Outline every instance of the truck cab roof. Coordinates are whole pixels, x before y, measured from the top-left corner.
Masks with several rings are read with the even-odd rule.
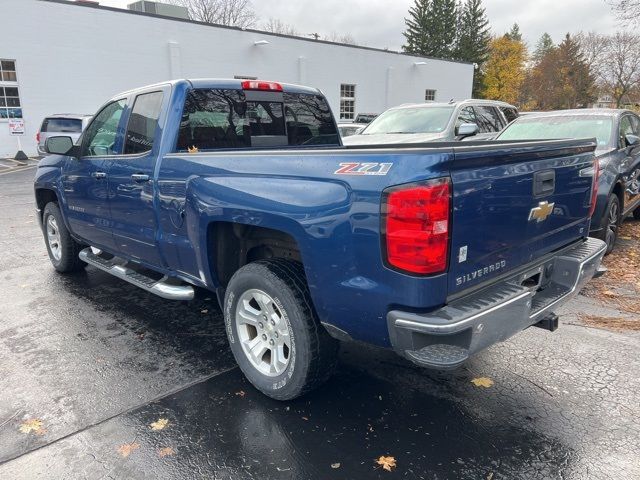
[[[256,79],[232,79],[210,78],[196,78],[192,79],[178,79],[152,84],[122,92],[112,98],[127,96],[134,94],[140,91],[144,91],[157,86],[164,86],[169,85],[174,86],[186,83],[189,87],[199,89],[209,88],[220,89],[228,89],[243,90],[242,84],[246,81],[254,81],[272,83],[278,84],[282,87],[282,91],[288,93],[317,94],[321,94],[320,89],[288,83],[276,82],[270,80]]]

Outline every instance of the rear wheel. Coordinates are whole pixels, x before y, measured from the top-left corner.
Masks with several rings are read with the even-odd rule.
[[[604,227],[598,237],[607,243],[607,249],[605,254],[609,254],[613,250],[618,234],[618,230],[620,222],[620,202],[618,197],[614,193],[609,199],[605,210]]]
[[[237,271],[230,281],[226,291],[224,313],[227,333],[231,349],[238,364],[249,381],[264,394],[278,400],[289,400],[302,395],[321,384],[332,374],[336,361],[338,344],[320,324],[312,305],[302,266],[299,262],[280,259],[260,261],[246,265]]]
[[[50,202],[45,207],[43,213],[43,233],[50,260],[56,270],[62,273],[67,273],[80,270],[84,267],[85,263],[80,260],[78,255],[83,246],[74,240],[67,229],[58,206],[56,202]]]

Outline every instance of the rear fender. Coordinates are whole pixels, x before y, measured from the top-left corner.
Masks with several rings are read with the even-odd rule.
[[[213,222],[231,222],[268,228],[286,233],[294,239],[299,247],[309,285],[314,285],[323,269],[320,263],[328,261],[319,253],[330,242],[338,241],[336,229],[349,223],[349,214],[351,202],[351,193],[345,185],[339,182],[310,180],[296,178],[252,176],[219,176],[215,177],[192,177],[187,181],[186,192],[185,219],[188,236],[195,247],[199,274],[203,282],[216,288],[221,286],[210,260],[209,247],[207,235],[209,225]],[[311,287],[315,303],[319,291]]]

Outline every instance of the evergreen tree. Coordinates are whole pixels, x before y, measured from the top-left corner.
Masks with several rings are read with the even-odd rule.
[[[559,73],[558,77],[561,101],[558,102],[559,108],[572,108],[585,107],[590,103],[595,100],[595,81],[594,76],[584,58],[578,41],[567,32],[564,41],[557,47]]]
[[[483,88],[483,65],[486,61],[489,53],[489,47],[491,40],[489,24],[484,7],[482,5],[482,0],[467,0],[464,4],[459,4],[458,9],[458,35],[455,56],[458,59],[474,63],[475,69],[473,92],[474,97],[478,96]]]
[[[454,55],[457,26],[456,0],[415,0],[414,6],[409,9],[409,18],[405,18],[406,29],[404,33],[406,44],[402,47],[406,52],[439,58],[450,58]]]
[[[537,64],[549,53],[555,48],[554,42],[549,34],[545,32],[538,41],[535,48],[532,58],[533,62]]]
[[[430,25],[429,15],[430,15],[431,4],[430,0],[415,0],[414,6],[409,9],[409,18],[405,18],[406,29],[403,34],[406,38],[406,42],[403,48],[407,53],[422,54],[426,54]]]
[[[526,83],[527,108],[543,110],[577,108],[586,106],[595,100],[595,77],[581,50],[580,45],[577,39],[567,34],[562,43],[556,47],[552,47],[542,54],[529,73]]]
[[[506,38],[512,40],[520,42],[522,41],[522,33],[521,33],[519,25],[516,23],[514,23],[510,31],[504,35]]]

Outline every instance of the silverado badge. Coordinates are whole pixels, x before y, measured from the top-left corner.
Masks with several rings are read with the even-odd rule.
[[[534,219],[539,223],[545,220],[550,216],[553,211],[555,203],[550,203],[547,201],[539,202],[538,206],[531,209],[529,216],[529,221],[534,220]]]

